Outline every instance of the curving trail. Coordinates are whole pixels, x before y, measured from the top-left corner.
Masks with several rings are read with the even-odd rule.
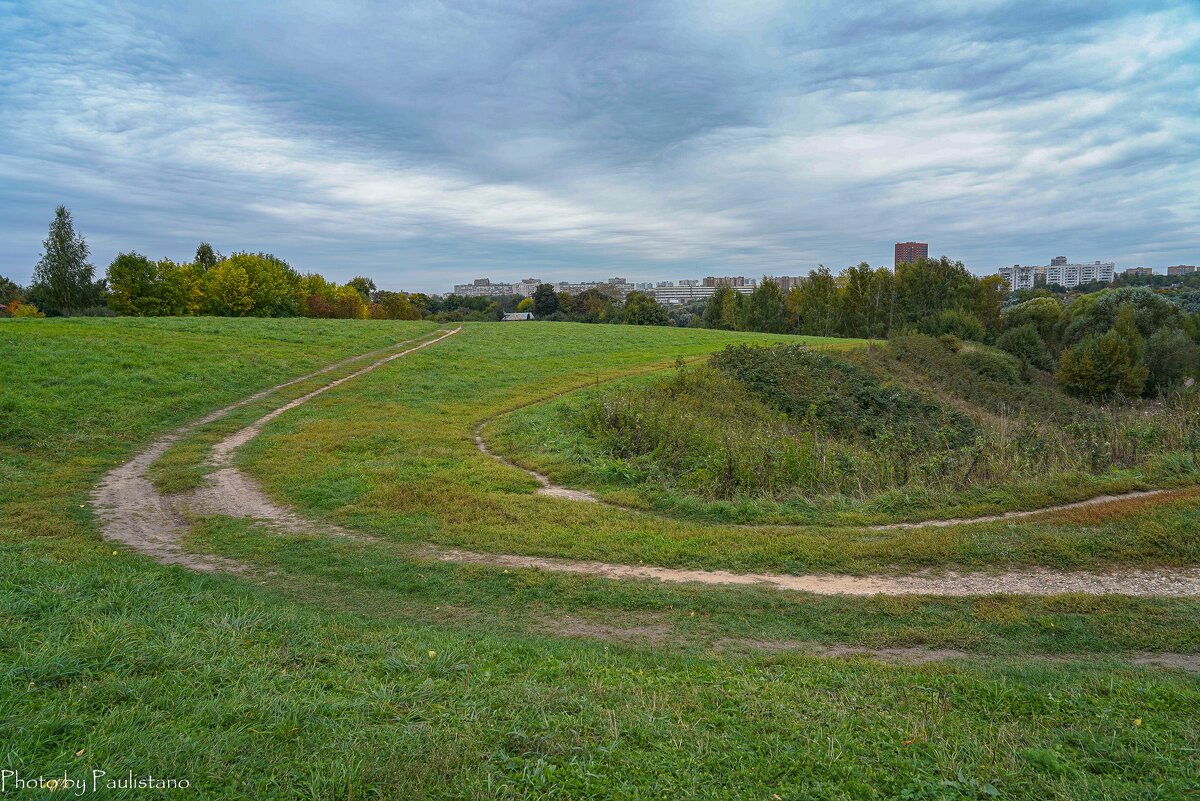
[[[1162,570],[1128,570],[1106,574],[1079,572],[1062,572],[1040,569],[992,574],[947,572],[939,575],[925,573],[908,576],[817,574],[793,575],[766,573],[736,573],[720,570],[695,570],[587,561],[430,549],[425,556],[441,561],[476,564],[505,568],[527,568],[598,576],[611,579],[655,580],[672,583],[695,582],[710,585],[742,586],[755,585],[820,595],[847,595],[851,596],[898,595],[974,596],[995,594],[1040,595],[1077,593],[1173,597],[1200,597],[1200,568]]]
[[[92,494],[92,506],[102,523],[103,537],[127,545],[161,562],[204,571],[221,569],[239,571],[247,566],[220,557],[186,552],[180,544],[190,528],[185,513],[222,514],[237,517],[253,517],[290,531],[315,531],[348,536],[342,529],[309,521],[270,502],[255,481],[232,465],[233,450],[255,437],[267,422],[328,390],[461,331],[460,327],[383,358],[283,405],[215,444],[208,463],[219,468],[208,477],[208,484],[190,493],[162,495],[144,474],[169,448],[197,427],[221,419],[233,411],[277,391],[358,361],[383,354],[425,338],[428,334],[337,362],[307,375],[266,389],[207,415],[156,439],[142,452],[106,474]]]
[[[107,473],[93,493],[93,504],[107,539],[123,543],[162,562],[199,570],[243,570],[246,566],[221,557],[188,553],[180,543],[189,529],[187,514],[215,514],[255,518],[284,531],[355,537],[340,527],[313,522],[269,500],[255,481],[232,464],[235,450],[258,435],[267,422],[323,393],[394,360],[458,334],[462,327],[408,340],[389,348],[362,354],[253,395],[158,438],[134,458]],[[609,578],[701,583],[711,585],[761,585],[783,590],[828,595],[922,594],[960,596],[1005,593],[1035,595],[1066,593],[1115,594],[1142,596],[1200,597],[1200,568],[1155,571],[1137,570],[1100,574],[1043,570],[1013,571],[997,574],[948,572],[940,575],[882,576],[747,574],[716,570],[692,570],[426,548],[417,555],[440,561],[585,574]],[[360,369],[282,405],[213,445],[208,463],[217,469],[207,477],[207,485],[185,494],[162,495],[144,475],[151,465],[189,432],[276,391],[362,359],[388,354]],[[597,502],[597,498],[588,493],[556,486],[546,477],[525,469],[542,484],[538,494],[574,501]],[[475,445],[484,454],[522,470],[489,451],[481,436],[482,423],[475,433]],[[1134,493],[1057,507],[1063,509],[1155,493]],[[890,528],[977,521],[938,521],[920,524],[895,524]],[[1046,509],[1012,514],[994,519],[1053,511]]]
[[[571,489],[561,485],[554,484],[550,478],[535,471],[521,467],[496,454],[491,453],[483,440],[482,431],[486,421],[477,427],[475,435],[475,443],[478,450],[482,453],[510,467],[523,471],[538,481],[540,487],[536,490],[536,494],[576,501],[590,502],[595,503],[601,501],[595,495],[588,491]],[[638,511],[617,506],[628,511]]]

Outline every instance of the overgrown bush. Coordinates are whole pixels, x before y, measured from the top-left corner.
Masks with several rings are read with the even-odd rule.
[[[710,360],[712,366],[735,377],[760,399],[786,414],[794,421],[811,423],[839,436],[866,441],[887,433],[910,441],[920,447],[927,447],[939,438],[955,447],[971,440],[978,432],[970,419],[955,409],[942,405],[897,381],[884,381],[860,365],[797,345],[761,347],[743,345],[728,347]]]
[[[1019,359],[1024,358],[1031,365],[1045,371],[1052,371],[1054,367],[1054,361],[1036,326],[1032,323],[1025,323],[1002,333],[996,340],[997,347]]]
[[[951,334],[962,340],[981,341],[985,340],[985,329],[979,318],[971,314],[955,310],[945,310],[933,315],[927,316],[918,322],[916,330],[925,335],[936,337],[946,334]]]
[[[1194,373],[1200,365],[1200,350],[1190,336],[1183,331],[1163,328],[1156,332],[1145,341],[1145,362],[1148,372],[1148,381],[1151,388],[1157,391],[1165,390],[1177,384],[1186,376]]]
[[[1179,306],[1146,287],[1121,287],[1082,296],[1066,307],[1058,324],[1063,344],[1069,346],[1081,342],[1089,336],[1101,336],[1117,325],[1122,308],[1128,307],[1132,314],[1132,322],[1142,337],[1149,337],[1161,328],[1182,329],[1187,326],[1187,316]]]
[[[1090,335],[1063,353],[1056,378],[1069,393],[1082,397],[1092,399],[1131,398],[1142,395],[1148,373],[1146,366],[1136,359],[1127,341],[1115,328],[1100,336]]]

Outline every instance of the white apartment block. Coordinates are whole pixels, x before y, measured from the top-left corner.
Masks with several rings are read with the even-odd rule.
[[[700,286],[695,282],[679,282],[680,286],[664,286],[656,287],[653,291],[653,296],[658,303],[669,305],[674,305],[708,298],[721,288],[720,286]],[[752,293],[755,286],[731,286],[733,290],[747,295]]]
[[[564,292],[575,295],[588,290],[595,289],[606,293],[611,292],[617,296],[622,298],[635,288],[634,284],[630,283],[623,277],[614,277],[605,282],[593,281],[575,283],[571,282],[558,282],[555,286],[555,292]]]
[[[1003,280],[1008,290],[1013,291],[1033,288],[1038,268],[1033,266],[1014,265],[1010,267],[1003,267],[998,270],[998,274]]]
[[[1001,268],[996,272],[1003,280],[1010,291],[1034,288],[1036,283],[1056,284],[1068,288],[1095,281],[1112,282],[1115,278],[1115,263],[1097,261],[1087,264],[1068,264],[1065,257],[1059,256],[1053,258],[1049,266],[1026,266],[1016,265]]]
[[[1096,261],[1089,264],[1053,264],[1046,268],[1046,283],[1051,284],[1057,284],[1069,288],[1094,281],[1112,282],[1115,278],[1115,264],[1111,262],[1104,262]]]
[[[459,284],[454,286],[453,294],[466,297],[496,297],[504,295],[518,295],[524,297],[531,297],[541,281],[535,278],[528,278],[516,283],[493,283],[487,278],[473,280],[472,284]]]

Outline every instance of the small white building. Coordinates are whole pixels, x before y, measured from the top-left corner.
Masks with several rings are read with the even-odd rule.
[[[505,313],[501,321],[531,321],[535,319],[533,313],[529,312],[514,312],[510,313]]]

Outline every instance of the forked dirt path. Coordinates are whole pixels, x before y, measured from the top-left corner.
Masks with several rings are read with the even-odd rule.
[[[340,527],[313,522],[269,500],[255,481],[231,464],[235,450],[257,436],[269,421],[319,395],[394,360],[461,332],[461,328],[442,330],[346,360],[253,395],[160,437],[137,456],[107,473],[93,493],[93,506],[103,523],[103,536],[136,549],[162,562],[205,571],[243,569],[247,566],[216,556],[194,554],[182,549],[182,539],[189,529],[187,514],[216,514],[253,518],[285,531],[355,537]],[[1066,593],[1119,594],[1138,596],[1200,597],[1200,568],[1156,571],[1136,570],[1099,574],[1043,570],[1013,571],[997,574],[948,572],[940,575],[882,576],[747,574],[716,570],[692,570],[427,548],[416,552],[421,556],[441,561],[586,574],[615,579],[634,579],[726,585],[759,585],[824,595],[924,594],[958,596],[1004,593],[1037,595]],[[208,464],[217,469],[208,476],[207,484],[192,492],[170,495],[159,493],[145,474],[149,467],[178,441],[199,426],[220,419],[236,409],[276,391],[357,361],[387,353],[372,363],[278,407],[213,445]],[[539,493],[569,500],[596,501],[590,494],[555,486],[547,477],[527,470],[542,486]],[[509,465],[508,461],[489,453],[478,428],[475,442],[480,451]],[[1102,501],[1095,499],[1058,508],[1071,508]],[[418,344],[396,352],[390,352],[418,340]]]
[[[235,517],[252,517],[293,532],[313,531],[349,535],[339,528],[311,522],[269,501],[255,481],[232,465],[232,451],[257,435],[265,424],[285,412],[329,390],[392,361],[460,332],[460,327],[400,351],[390,352],[431,335],[427,334],[384,348],[351,357],[296,379],[266,389],[161,436],[133,458],[107,473],[92,494],[92,506],[102,522],[102,534],[109,540],[120,542],[152,557],[164,564],[175,564],[201,571],[227,570],[240,571],[246,566],[218,556],[193,554],[183,549],[181,541],[190,528],[185,513],[223,514]],[[287,387],[306,381],[347,365],[382,354],[388,354],[370,364],[283,405],[215,444],[208,464],[219,468],[208,477],[208,484],[192,492],[169,495],[161,494],[146,476],[147,469],[171,447],[196,428],[222,418],[237,409]]]
[[[477,449],[482,453],[510,467],[523,471],[538,481],[540,487],[536,490],[536,494],[578,501],[597,503],[599,499],[593,494],[587,491],[571,489],[561,485],[554,484],[549,477],[532,470],[517,465],[500,456],[489,451],[482,436],[483,423],[476,428],[475,441]],[[638,511],[636,510],[626,509],[626,511]]]

